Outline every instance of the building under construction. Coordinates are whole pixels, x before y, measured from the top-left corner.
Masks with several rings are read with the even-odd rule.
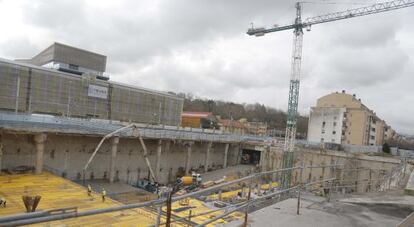
[[[104,74],[106,66],[106,56],[57,43],[55,43],[31,59],[13,61],[0,59],[0,105],[0,109],[20,113],[40,113],[61,116],[87,118],[96,118],[121,121],[179,126],[181,121],[181,114],[183,106],[183,99],[173,94],[166,93],[109,81],[108,75]]]

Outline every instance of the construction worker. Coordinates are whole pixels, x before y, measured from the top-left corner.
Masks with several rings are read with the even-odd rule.
[[[2,197],[0,197],[0,206],[6,207],[6,199]]]
[[[90,198],[92,192],[92,188],[91,188],[90,184],[88,184],[87,189],[87,193]]]
[[[102,190],[102,202],[105,202],[106,192],[104,188]]]

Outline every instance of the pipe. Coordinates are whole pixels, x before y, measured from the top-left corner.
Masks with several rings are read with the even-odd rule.
[[[141,135],[139,135],[139,140],[143,149],[143,155],[146,163],[149,169],[151,176],[151,177],[153,180],[153,182],[157,182],[157,179],[151,167],[150,160],[149,162],[148,156],[148,152],[145,144]]]
[[[37,212],[27,213],[26,213],[14,215],[3,217],[0,218],[0,223],[17,220],[24,219],[39,217],[44,216],[50,213],[46,211],[35,211]]]
[[[46,222],[65,219],[77,217],[81,217],[85,216],[94,215],[111,212],[124,210],[127,209],[139,208],[147,206],[152,206],[161,204],[165,202],[165,199],[158,199],[160,200],[155,200],[141,203],[124,205],[115,207],[104,208],[102,209],[85,211],[60,214],[45,216],[39,216],[34,218],[30,218],[34,215],[27,214],[21,215],[22,219],[24,215],[25,217],[29,216],[29,219],[25,219],[13,221],[8,221],[0,222],[0,226],[18,226]],[[5,221],[14,216],[4,217]],[[50,212],[45,211],[46,215]]]
[[[95,149],[88,161],[85,165],[83,169],[84,173],[86,171],[89,165],[92,161],[99,149],[102,145],[104,141],[108,138],[109,138],[115,134],[119,132],[132,127],[136,127],[136,125],[134,124],[130,124],[130,125],[123,127],[112,132],[104,136],[101,140],[98,145]]]

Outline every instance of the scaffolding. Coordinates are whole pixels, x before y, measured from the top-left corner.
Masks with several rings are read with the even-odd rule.
[[[165,93],[118,83],[101,80],[92,77],[75,75],[32,65],[1,59],[0,60],[0,102],[0,109],[22,113],[39,113],[70,117],[91,118],[96,118],[132,122],[171,125],[180,125],[183,105],[183,99],[173,94]]]

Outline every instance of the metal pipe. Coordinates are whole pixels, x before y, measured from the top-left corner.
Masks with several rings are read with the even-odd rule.
[[[50,213],[46,211],[35,211],[37,212],[27,213],[26,213],[15,215],[3,217],[0,218],[0,223],[17,220],[31,218],[39,217],[44,216]]]
[[[301,163],[300,174],[300,179],[298,191],[298,195],[297,208],[297,215],[301,214],[300,213],[300,206],[301,196],[301,192],[303,185],[302,187],[303,183],[303,177],[304,163],[302,159]]]
[[[155,226],[158,227],[160,226],[160,222],[161,218],[162,208],[161,206],[157,206],[157,217]]]
[[[143,149],[143,155],[148,168],[149,168],[150,174],[151,174],[151,178],[152,178],[154,182],[157,182],[157,179],[154,173],[149,160],[148,157],[148,152],[145,144],[141,135],[139,135],[139,140]]]
[[[132,127],[136,127],[135,124],[130,124],[130,125],[123,127],[112,132],[104,136],[101,140],[98,145],[95,149],[88,161],[85,165],[83,169],[83,171],[86,171],[89,165],[95,156],[101,146],[106,139],[114,135],[119,132]]]
[[[244,227],[247,227],[248,215],[250,201],[251,197],[251,193],[253,181],[253,178],[252,178],[249,185],[249,189],[247,198],[247,202],[248,204],[245,210],[244,223]]]
[[[121,206],[105,208],[96,210],[91,210],[79,212],[66,213],[62,214],[48,215],[49,212],[42,213],[48,216],[43,216],[39,215],[39,217],[33,218],[29,218],[33,216],[30,214],[20,215],[22,220],[10,221],[1,221],[0,224],[2,226],[16,226],[33,224],[37,223],[46,222],[65,219],[77,217],[81,217],[85,216],[94,215],[111,212],[124,210],[127,209],[141,208],[142,207],[159,205],[164,203],[166,199],[158,199],[160,200],[155,200],[141,203],[124,205]],[[8,217],[4,217],[4,220],[10,220],[8,219],[14,216],[10,216]],[[23,220],[22,218],[27,218]]]
[[[15,108],[15,114],[19,113],[18,112],[19,103],[20,89],[20,77],[18,74],[17,78],[16,93]]]
[[[306,166],[303,168],[320,168],[333,167],[340,166],[344,166],[344,164],[337,164],[333,165],[324,165],[310,166]]]

